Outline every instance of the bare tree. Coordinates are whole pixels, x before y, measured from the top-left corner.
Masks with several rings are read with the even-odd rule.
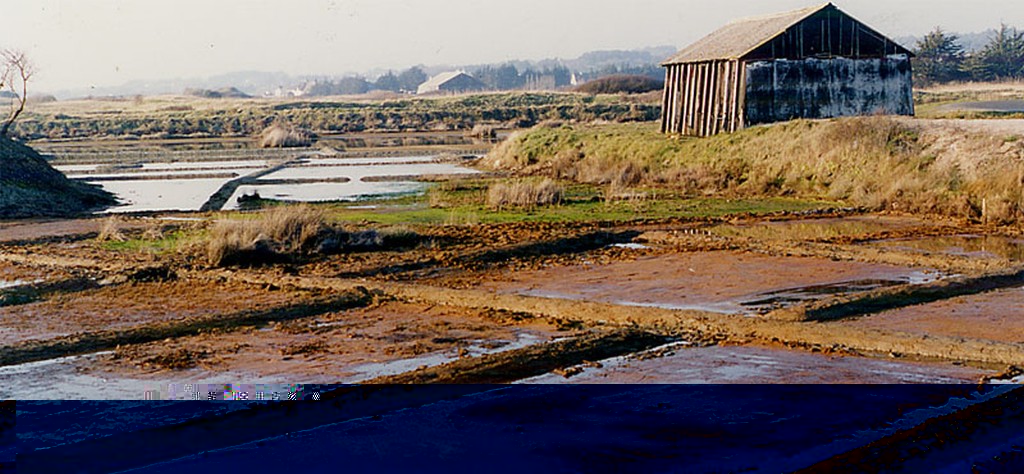
[[[0,91],[7,90],[11,93],[10,112],[0,128],[0,136],[7,136],[10,127],[24,110],[27,99],[27,85],[35,71],[33,66],[23,51],[5,49],[0,51]]]

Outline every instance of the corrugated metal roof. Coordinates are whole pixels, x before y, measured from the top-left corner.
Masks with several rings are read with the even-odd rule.
[[[786,12],[740,19],[733,21],[685,48],[661,64],[664,65],[727,59],[738,59],[763,44],[783,33],[789,28],[816,13],[833,5],[826,3],[817,6]]]

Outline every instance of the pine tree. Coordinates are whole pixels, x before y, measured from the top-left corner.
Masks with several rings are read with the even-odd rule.
[[[1024,33],[1003,23],[990,42],[969,61],[967,67],[973,79],[982,80],[1010,80],[1024,78]]]
[[[914,72],[917,79],[922,83],[948,82],[962,78],[963,74],[961,69],[964,59],[964,51],[957,36],[953,34],[947,34],[941,28],[938,27],[917,42],[914,61]]]

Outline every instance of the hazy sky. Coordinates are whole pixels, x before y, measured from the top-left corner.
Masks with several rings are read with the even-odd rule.
[[[416,64],[466,64],[498,62],[511,59],[571,58],[589,50],[633,48],[662,45],[684,46],[733,18],[793,9],[822,3],[811,0],[248,0],[0,0],[0,46],[26,50],[39,68],[34,89],[39,92],[81,87],[117,85],[135,79],[200,77],[240,70],[282,71],[292,74],[338,74],[381,68],[401,69]],[[976,32],[997,26],[1002,21],[1024,27],[1024,2],[1014,0],[836,0],[834,4],[890,36],[919,35],[939,25],[951,31]]]

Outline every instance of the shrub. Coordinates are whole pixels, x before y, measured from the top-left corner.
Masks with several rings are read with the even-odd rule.
[[[127,238],[121,230],[123,223],[122,218],[115,216],[111,216],[104,220],[97,238],[100,241],[110,241],[123,242],[127,240]]]
[[[583,84],[577,87],[575,91],[591,94],[613,94],[624,93],[637,94],[663,89],[663,82],[644,75],[614,75],[597,79]]]
[[[259,135],[259,147],[266,148],[299,147],[310,146],[314,140],[314,134],[308,130],[299,128],[292,125],[278,122],[271,125],[263,130]]]
[[[563,188],[549,178],[541,181],[518,181],[510,183],[495,183],[489,187],[487,195],[487,204],[490,208],[499,210],[510,207],[515,207],[529,209],[539,206],[545,206],[560,203],[563,196]]]

